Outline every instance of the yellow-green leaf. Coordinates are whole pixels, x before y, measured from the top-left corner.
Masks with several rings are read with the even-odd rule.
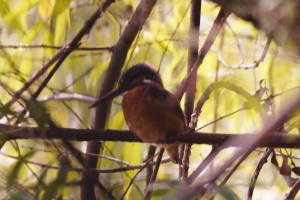
[[[54,40],[51,32],[49,31],[51,30],[46,29],[48,30],[45,30],[43,37],[43,44],[46,45],[54,45]],[[49,60],[55,53],[55,49],[49,48],[44,48],[44,55],[46,60]]]
[[[42,20],[41,20],[37,22],[36,22],[29,31],[27,31],[26,35],[22,38],[21,43],[24,44],[30,44],[35,36],[40,32],[41,28],[43,28],[45,24],[46,23]]]
[[[67,8],[65,11],[56,16],[55,29],[55,35],[54,39],[55,41],[55,45],[62,45],[64,42],[66,37],[66,33],[68,26],[70,22],[69,15],[69,11]]]
[[[19,31],[22,31],[22,28],[20,24],[16,18],[16,16],[12,15],[9,19],[5,20],[3,20],[3,21],[6,26],[8,25],[14,28]],[[2,18],[5,19],[6,19],[7,16],[10,15],[11,11],[9,7],[5,1],[1,0],[0,1],[0,13]]]
[[[41,19],[45,20],[46,21],[48,17],[52,14],[55,4],[54,0],[41,0],[40,4],[39,5],[39,12]],[[61,2],[63,1],[58,1]]]

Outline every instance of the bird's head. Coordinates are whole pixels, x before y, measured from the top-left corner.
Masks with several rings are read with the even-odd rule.
[[[120,95],[124,95],[128,91],[138,86],[142,85],[151,84],[149,83],[154,84],[158,86],[163,87],[163,85],[162,80],[158,71],[148,64],[144,63],[140,63],[131,67],[127,70],[125,71],[121,77],[118,82],[118,88],[110,92],[103,96],[99,99],[91,106],[88,108],[92,108],[102,104],[103,103],[107,102]]]

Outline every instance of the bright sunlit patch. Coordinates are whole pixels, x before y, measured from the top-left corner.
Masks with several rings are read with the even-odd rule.
[[[18,47],[18,51],[20,51],[20,52],[24,50],[22,49],[24,48],[20,47],[24,44],[20,43],[19,44],[20,46]]]
[[[145,31],[143,33],[144,38],[147,39],[151,39],[153,36],[151,32]]]

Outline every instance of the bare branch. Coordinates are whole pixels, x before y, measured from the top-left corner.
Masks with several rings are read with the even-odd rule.
[[[147,160],[145,163],[145,164],[136,174],[131,180],[129,185],[123,195],[121,199],[122,200],[123,200],[123,199],[125,196],[130,187],[137,176],[147,165],[147,164],[151,162],[156,155],[159,155],[157,154],[155,155],[154,155],[148,159]]]
[[[148,160],[154,156],[155,155],[156,147],[152,145],[149,146],[149,147],[147,156],[145,160],[147,161]],[[147,168],[146,177],[146,188],[149,183],[153,172],[153,168],[152,166],[148,166]]]
[[[149,184],[147,186],[143,200],[147,200],[151,199],[151,194],[153,190],[153,186],[156,180],[156,179],[158,172],[162,159],[163,154],[165,150],[165,149],[161,147],[159,152],[158,155],[156,162],[155,167],[150,180]]]
[[[188,46],[188,63],[187,73],[189,73],[192,69],[197,60],[198,54],[199,33],[201,13],[201,6],[202,0],[191,0],[190,17],[189,35]],[[193,113],[195,96],[196,91],[197,71],[193,71],[190,80],[188,84],[186,93],[185,97],[184,112],[187,122],[190,122],[192,113]],[[180,155],[184,154],[181,162],[180,158],[179,166],[179,170],[180,177],[184,180],[188,175],[189,164],[189,160],[191,145],[186,144],[188,145],[184,145],[184,148],[181,148],[183,152],[180,152]],[[181,168],[181,163],[183,164]],[[189,127],[192,128],[194,127]]]
[[[28,45],[15,44],[13,45],[0,45],[0,49],[8,48],[19,49],[25,49],[30,48],[28,49],[37,48],[45,48],[56,49],[60,49],[65,48],[64,46],[46,45],[42,44]],[[73,50],[90,51],[102,51],[104,50],[109,51],[113,51],[113,47],[115,46],[101,46],[97,47],[78,47]]]
[[[197,131],[202,129],[214,123],[230,116],[239,112],[243,110],[245,110],[245,108],[241,108],[239,109],[234,111],[226,115],[221,116],[214,120],[204,125],[203,126],[196,129]]]
[[[219,82],[213,83],[208,87],[207,88],[202,95],[197,104],[191,120],[190,125],[192,122],[192,126],[197,126],[198,118],[199,114],[200,115],[202,108],[207,100],[208,100],[211,93],[216,89],[221,88],[225,88],[229,90],[231,90],[237,93],[245,98],[249,101],[249,100],[253,99],[254,105],[253,105],[255,109],[259,109],[260,105],[251,95],[242,88],[232,83],[228,82],[221,81]]]
[[[253,175],[249,185],[248,196],[248,200],[251,200],[253,195],[254,187],[255,187],[258,176],[264,164],[267,163],[267,159],[274,149],[272,148],[268,148],[264,153],[264,154],[256,168],[256,169]]]
[[[144,167],[148,166],[152,166],[156,165],[156,162],[150,162],[148,163],[144,163],[137,165],[133,165],[125,167],[108,169],[102,169],[86,168],[74,167],[70,168],[70,171],[73,171],[82,172],[87,170],[91,172],[100,173],[112,173],[128,171],[133,170],[146,168]],[[45,164],[37,162],[32,161],[24,160],[25,163],[27,163],[43,167],[43,168],[60,169],[61,169],[61,166],[57,166],[49,164]],[[9,157],[15,159],[19,159],[19,157],[17,157],[11,156],[5,153],[0,151],[0,154],[5,155],[3,156]],[[161,163],[167,163],[171,161],[171,159],[169,158],[164,158],[166,159],[162,159]]]
[[[99,97],[100,97],[111,91],[120,74],[125,61],[129,50],[136,36],[143,26],[150,14],[157,0],[141,0],[139,4],[129,20],[123,32],[119,38],[118,42],[115,44],[107,71],[100,91]],[[104,129],[105,127],[107,117],[108,109],[109,108],[108,104],[104,104],[96,108],[95,122],[94,129]],[[96,200],[93,184],[87,185],[83,184],[81,187],[81,199],[83,200],[87,199],[92,200]],[[87,144],[87,152],[96,154],[100,152],[101,143],[95,141]],[[96,168],[98,159],[94,157],[88,156],[86,158],[87,168]],[[89,181],[89,177],[87,173],[83,173],[81,179],[83,181]],[[97,176],[95,176],[95,180],[99,180]]]
[[[189,83],[193,73],[197,70],[202,63],[206,55],[210,49],[217,36],[222,28],[226,20],[230,13],[221,8],[217,17],[214,22],[213,26],[210,31],[203,45],[198,54],[197,60],[196,61],[192,69],[191,70],[182,81],[177,90],[175,94],[176,97],[180,100],[181,100],[184,93]]]
[[[275,120],[270,118],[265,118],[265,124],[262,130],[251,139],[249,137],[249,140],[244,142],[240,142],[234,139],[231,139],[226,142],[222,145],[219,147],[224,147],[224,145],[228,145],[230,143],[236,143],[236,142],[240,143],[243,147],[238,151],[215,171],[212,172],[210,177],[206,180],[196,183],[192,190],[187,194],[183,194],[185,195],[178,198],[179,199],[189,199],[195,196],[199,190],[205,186],[206,185],[214,183],[217,178],[239,157],[247,151],[252,146],[261,142],[265,140],[269,140],[271,139],[270,134],[274,133],[278,127],[288,120],[293,112],[294,111],[300,107],[300,103],[299,92],[297,95],[298,98],[293,101],[288,108],[281,112],[281,114],[279,118]]]
[[[220,184],[218,187],[223,187],[229,179],[237,169],[242,163],[253,151],[254,150],[248,150],[238,162],[230,171]],[[216,195],[218,194],[219,190],[215,190],[217,191],[211,196],[210,200],[213,200]]]
[[[40,131],[38,127],[28,127],[0,124],[0,135],[6,136],[6,140],[21,139],[62,139],[57,134],[57,130],[63,135],[66,140],[77,141],[94,141],[98,140],[105,141],[134,142],[143,143],[137,136],[128,131],[120,130],[115,130],[105,129],[101,130],[85,129],[80,129],[58,128],[54,129],[49,127],[43,135]],[[243,147],[244,143],[251,141],[257,137],[255,134],[215,134],[200,132],[196,132],[189,130],[183,133],[174,133],[164,141],[157,141],[158,144],[170,144],[178,142],[178,143],[219,145],[223,144],[223,148],[232,147]],[[300,138],[299,134],[290,134],[274,133],[271,137],[265,140],[262,140],[253,146],[257,147],[292,148],[300,148]],[[232,139],[239,141],[235,143],[230,143],[222,144],[225,142]]]
[[[244,60],[241,47],[237,36],[234,30],[233,30],[228,22],[225,22],[226,24],[232,32],[236,41],[240,56],[240,64],[239,65],[243,64],[244,62]]]
[[[189,185],[193,183],[194,181],[198,176],[211,162],[218,154],[222,149],[217,147],[213,147],[210,153],[200,164],[186,180],[185,178],[185,183]]]
[[[258,148],[253,151],[256,151],[261,153],[265,153],[266,151],[267,150],[259,149]],[[298,156],[289,155],[289,157],[295,159],[300,160],[300,157]],[[275,155],[277,156],[281,156],[283,155],[278,152],[275,152]]]
[[[284,199],[285,200],[294,200],[296,195],[298,192],[300,188],[300,178],[299,176],[296,182],[291,189],[286,195]]]
[[[263,62],[269,49],[270,44],[272,39],[268,38],[261,56],[258,60],[255,61],[255,63],[249,64],[245,64],[241,63],[238,65],[229,65],[222,57],[222,52],[214,47],[211,48],[211,50],[218,54],[218,58],[221,63],[226,67],[236,69],[248,69],[255,68],[259,66],[260,62]]]
[[[128,163],[128,162],[115,158],[103,155],[96,154],[90,153],[81,153],[80,151],[81,154],[86,155],[90,155],[92,156],[104,158],[112,161],[117,162],[121,164],[124,164],[128,166],[133,166]],[[26,148],[36,151],[51,152],[59,153],[58,151],[48,150],[37,149],[30,147],[26,147],[22,146],[22,148]],[[64,151],[60,151],[61,153],[72,154],[71,152]]]

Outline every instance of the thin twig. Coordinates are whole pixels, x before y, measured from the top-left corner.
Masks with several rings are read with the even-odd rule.
[[[65,47],[63,46],[48,45],[40,44],[23,45],[19,45],[13,44],[15,45],[0,45],[0,49],[7,48],[23,49],[28,48],[32,49],[33,48],[46,48],[57,49],[61,49]],[[102,46],[98,47],[79,47],[74,50],[91,51],[104,51],[102,50],[112,51],[114,46]]]
[[[271,43],[271,39],[269,37],[265,45],[264,49],[260,58],[253,63],[251,64],[245,64],[233,65],[229,65],[222,57],[222,52],[216,48],[214,47],[211,48],[212,51],[218,54],[218,60],[226,67],[236,69],[249,69],[258,67],[261,62],[263,62],[269,49],[270,43]]]
[[[103,155],[90,153],[85,153],[79,152],[84,155],[88,155],[98,157],[104,158],[112,161],[127,165],[128,166],[133,166],[128,163],[128,162],[115,158]],[[57,153],[57,151],[50,150],[46,150],[38,149],[30,147],[26,147],[22,146],[22,148],[29,148],[29,149],[37,151],[49,152],[53,153],[51,152]],[[72,154],[71,152],[65,151],[61,151],[61,153]]]
[[[219,103],[219,91],[217,88],[215,94],[215,100],[214,113],[214,117],[215,121],[217,119]],[[218,60],[216,65],[215,80],[214,82],[218,82],[219,80],[219,73],[220,65],[220,61]],[[223,50],[224,42],[225,32],[224,28],[221,34],[220,49],[221,52]],[[212,130],[213,133],[215,133],[217,129],[217,120],[216,123],[214,123]]]
[[[241,47],[237,36],[235,32],[231,27],[229,23],[226,21],[225,23],[232,32],[236,41],[240,56],[240,64],[239,65],[243,64],[244,62],[244,60]]]
[[[242,163],[253,151],[254,150],[248,150],[238,162],[230,171],[220,184],[218,187],[220,187],[218,188],[224,187],[224,186],[229,179],[232,175]],[[215,190],[217,191],[213,194],[212,195],[210,199],[211,200],[213,200],[216,195],[217,195],[220,190]]]
[[[64,102],[62,102],[65,107],[74,115],[83,126],[85,126],[85,128],[90,129],[91,128],[87,123],[83,121],[77,113],[68,105],[67,104],[67,103],[63,101]]]
[[[16,100],[14,101],[17,101],[21,106],[22,107],[24,108],[22,109],[27,109],[25,105],[24,105],[10,92],[9,91],[7,87],[4,83],[0,81],[0,84],[3,89],[14,99]]]
[[[59,93],[61,94],[56,94],[52,96],[45,96],[37,99],[37,101],[41,102],[45,102],[53,100],[57,101],[74,100],[80,101],[88,103],[94,103],[97,99],[96,97],[92,96],[84,95],[76,93]]]
[[[205,103],[209,98],[211,93],[215,90],[219,88],[225,88],[229,90],[235,91],[238,94],[242,96],[248,100],[248,101],[252,100],[253,102],[253,106],[255,110],[259,110],[260,109],[260,105],[258,101],[254,98],[247,92],[242,88],[234,84],[233,83],[220,81],[220,82],[213,83],[209,86],[207,88],[204,92],[200,98],[192,115],[192,120],[191,118],[190,126],[196,127],[198,122],[198,118]]]
[[[12,105],[15,101],[16,99],[20,98],[21,94],[27,90],[37,79],[45,73],[50,66],[54,63],[64,54],[65,48],[66,47],[63,47],[50,59],[42,66],[40,70],[38,70],[35,74],[30,77],[28,81],[24,84],[22,88],[17,91],[14,95],[14,98],[13,98],[6,103],[6,105]]]
[[[257,149],[253,150],[261,153],[265,153],[266,151],[266,150],[255,148]],[[297,156],[289,155],[290,158],[300,160],[300,156]],[[275,155],[277,156],[281,156],[283,155],[278,152],[275,152]]]
[[[191,71],[185,77],[182,81],[177,90],[175,94],[176,97],[180,100],[181,100],[184,93],[189,83],[193,73],[197,70],[202,63],[204,59],[212,45],[223,26],[223,25],[230,13],[221,8],[216,19],[215,20],[213,25],[203,45],[198,54],[197,60],[196,61]]]
[[[77,34],[73,39],[67,46],[60,49],[42,68],[34,75],[29,79],[19,91],[15,93],[15,97],[9,101],[6,105],[11,105],[15,100],[15,98],[18,99],[23,92],[28,89],[29,86],[38,78],[57,60],[58,60],[56,64],[41,84],[37,91],[32,95],[29,101],[34,100],[38,97],[41,92],[48,82],[52,77],[56,71],[63,62],[68,55],[75,49],[79,47],[80,43],[80,41],[85,34],[89,33],[89,32],[96,21],[100,16],[106,9],[108,7],[113,3],[114,3],[114,0],[106,0],[97,10],[86,22]],[[20,122],[28,111],[24,110],[16,121],[16,123],[20,123]]]
[[[272,98],[279,96],[288,92],[291,92],[295,90],[300,89],[300,86],[296,86],[298,87],[291,88],[289,89],[274,95],[272,95]],[[265,100],[267,99],[262,99]]]
[[[300,178],[299,176],[296,182],[291,189],[286,195],[284,200],[294,200],[296,195],[298,192],[300,188]]]
[[[246,142],[241,142],[243,147],[238,151],[229,159],[222,164],[217,170],[212,173],[211,177],[205,180],[199,181],[201,182],[196,183],[192,190],[187,193],[182,194],[178,199],[189,199],[195,196],[199,190],[205,186],[206,185],[214,183],[225,170],[230,166],[231,166],[234,161],[243,154],[254,144],[256,144],[263,140],[268,139],[270,139],[270,134],[274,133],[277,130],[278,126],[282,125],[285,122],[290,119],[291,115],[291,113],[300,107],[300,95],[298,92],[296,99],[292,102],[288,108],[281,112],[281,115],[275,120],[268,118],[270,117],[266,117],[263,119],[266,119],[264,124],[265,124],[262,130],[257,134],[255,134],[256,137],[252,139],[254,140],[249,140]],[[223,145],[219,146],[222,147],[228,143],[233,143],[237,142],[237,141],[233,139],[226,141]]]
[[[143,199],[146,200],[152,199],[151,198],[151,194],[153,190],[153,186],[156,180],[156,179],[158,172],[162,159],[162,157],[164,152],[164,148],[160,148],[160,149],[156,162],[155,167],[153,172],[149,183],[145,191],[145,194]]]
[[[249,185],[248,196],[248,200],[251,200],[253,195],[255,185],[259,174],[264,164],[267,163],[267,159],[274,149],[272,148],[268,148],[265,152],[256,168],[256,169],[253,175]]]
[[[153,160],[154,157],[158,155],[158,152],[157,154],[151,157],[146,161],[144,165],[136,174],[131,180],[128,187],[127,188],[123,195],[121,199],[122,200],[125,196],[130,187],[137,176],[147,165],[149,163]]]
[[[136,165],[131,165],[127,167],[116,168],[106,169],[102,169],[86,168],[86,169],[79,167],[74,167],[70,168],[70,171],[74,171],[81,172],[86,170],[97,173],[112,173],[128,171],[133,170],[140,169],[146,166],[155,166],[157,162],[157,161],[155,162],[151,162],[146,164],[144,163]],[[23,161],[26,163],[27,163],[43,167],[43,168],[45,167],[53,169],[61,169],[61,166],[57,166],[50,164],[46,164],[32,161],[26,160]],[[5,155],[3,156],[9,157],[15,159],[19,159],[19,157],[17,157],[11,156],[5,153],[0,151],[0,154]],[[170,162],[171,161],[170,158],[166,158],[161,160],[161,164]]]
[[[189,185],[193,183],[194,181],[198,176],[211,162],[218,154],[222,149],[217,147],[213,147],[210,153],[200,164],[186,180],[185,178],[185,183]]]
[[[226,115],[218,117],[218,118],[206,124],[201,127],[197,128],[196,131],[200,130],[214,123],[230,116],[239,112],[243,110],[245,110],[245,108],[242,108],[238,109]]]

